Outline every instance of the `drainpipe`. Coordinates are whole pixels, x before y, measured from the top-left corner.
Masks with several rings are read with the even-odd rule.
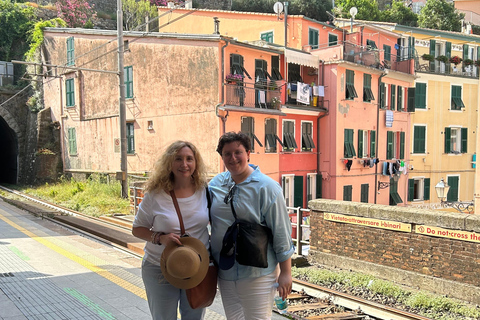
[[[376,148],[375,154],[378,160],[379,157],[378,151],[379,145],[379,121],[380,123],[379,116],[379,112],[381,104],[380,97],[381,99],[381,81],[383,77],[387,75],[387,72],[385,72],[380,75],[378,82],[378,99],[377,112],[376,143]],[[374,195],[374,204],[377,204],[377,196],[378,188],[377,190],[378,178],[378,161],[375,164],[375,182],[374,186],[375,190]]]
[[[316,139],[317,143],[317,173],[321,172],[320,171],[320,163],[319,165],[320,157],[320,129],[319,131],[320,125],[320,119],[326,116],[328,114],[324,114],[317,117],[317,135]],[[323,87],[324,83],[324,62],[323,60],[319,60],[320,63],[322,67],[322,75],[321,84]],[[323,106],[324,98],[325,97],[321,97],[321,105],[319,100],[317,103],[317,107]],[[317,80],[320,76],[319,74]],[[318,82],[316,83],[319,83],[319,79]]]
[[[221,83],[222,81],[221,90],[221,100],[215,107],[215,112],[216,116],[220,118],[222,121],[222,128],[221,135],[225,134],[226,128],[226,121],[229,114],[227,110],[227,115],[223,116],[222,117],[219,113],[219,107],[224,104],[225,92],[223,79],[225,78],[225,48],[229,45],[230,41],[227,39],[222,39],[226,42],[224,46],[222,46],[221,55],[221,76],[222,74]],[[222,160],[221,162],[221,172],[225,171],[225,166]]]

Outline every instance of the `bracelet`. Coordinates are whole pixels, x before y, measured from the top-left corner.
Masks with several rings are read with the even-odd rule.
[[[160,240],[160,236],[163,234],[159,232],[153,232],[151,236],[151,243],[161,245]]]

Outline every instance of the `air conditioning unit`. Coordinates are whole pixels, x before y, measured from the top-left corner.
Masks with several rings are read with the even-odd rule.
[[[10,62],[0,61],[0,86],[4,86],[8,84],[13,84],[14,72],[13,67],[13,63]]]

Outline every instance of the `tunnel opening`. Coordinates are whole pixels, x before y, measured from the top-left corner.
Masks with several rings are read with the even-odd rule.
[[[18,146],[17,137],[14,131],[10,127],[4,119],[0,116],[0,145],[2,148],[2,154],[0,157],[0,183],[15,184],[17,183],[18,171]]]

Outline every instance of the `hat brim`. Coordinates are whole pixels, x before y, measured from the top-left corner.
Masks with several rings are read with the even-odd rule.
[[[161,257],[160,261],[160,265],[162,273],[167,281],[172,285],[178,288],[183,289],[189,289],[194,287],[198,285],[205,277],[207,273],[209,265],[209,254],[204,244],[199,240],[195,238],[191,237],[183,237],[179,239],[183,245],[189,247],[199,254],[200,261],[200,265],[197,273],[193,276],[185,279],[181,279],[171,276],[167,269],[166,264],[167,258],[173,250],[174,250],[179,246],[174,243],[170,243],[164,250]]]

